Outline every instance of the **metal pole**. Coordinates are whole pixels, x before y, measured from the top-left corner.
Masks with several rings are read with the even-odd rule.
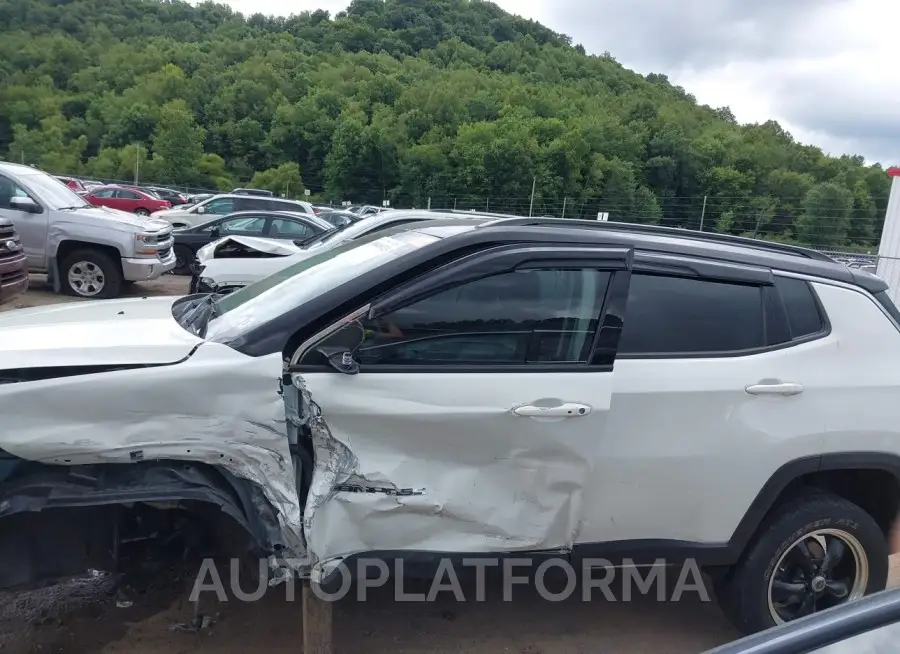
[[[454,196],[454,204],[453,206],[454,212],[457,208],[457,200]]]
[[[567,197],[564,197],[564,201],[562,211],[562,216],[560,217],[564,218],[565,216],[566,205],[567,201]]]
[[[431,198],[432,197],[428,196],[427,201],[427,209],[430,210],[431,208]]]
[[[536,184],[536,177],[533,177],[533,183],[532,187],[530,204],[529,213],[529,217],[531,217],[532,216],[534,196],[535,192]]]
[[[707,196],[705,195],[703,199],[703,204],[701,214],[699,231],[703,232],[703,226],[707,201]]]
[[[486,212],[489,211],[489,196],[486,201]]]
[[[136,185],[138,184],[139,176],[139,158],[140,148],[139,144],[136,148],[136,159],[135,163],[134,184]]]

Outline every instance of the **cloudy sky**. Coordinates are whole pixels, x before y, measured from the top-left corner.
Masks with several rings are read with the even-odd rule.
[[[715,107],[728,105],[741,122],[755,122],[775,118],[801,141],[816,144],[832,154],[863,154],[870,162],[900,163],[900,52],[894,53],[895,36],[900,27],[900,2],[893,0],[664,0],[495,0],[503,9],[535,20],[566,34],[595,54],[607,51],[626,66],[642,73],[661,72],[696,96],[698,101]],[[348,0],[224,0],[238,11],[285,15],[319,7],[335,13],[345,8]]]

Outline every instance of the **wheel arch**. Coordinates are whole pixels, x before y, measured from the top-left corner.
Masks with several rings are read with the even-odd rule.
[[[738,560],[773,510],[785,502],[812,489],[829,491],[859,506],[873,517],[888,539],[900,511],[900,456],[881,452],[840,452],[796,459],[785,464],[772,474],[742,518],[728,543],[730,558]]]
[[[119,548],[110,545],[118,538],[121,522],[140,509],[167,511],[197,518],[196,523],[236,537],[225,540],[236,549],[226,554],[237,556],[252,553],[267,555],[283,548],[276,512],[256,485],[215,466],[193,462],[165,461],[67,466],[48,465],[24,460],[0,451],[0,588],[27,586],[55,578],[83,573],[89,567],[116,566],[110,556]]]

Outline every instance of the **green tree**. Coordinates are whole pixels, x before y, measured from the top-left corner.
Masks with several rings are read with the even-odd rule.
[[[853,195],[847,188],[831,183],[825,183],[814,186],[808,193],[803,204],[804,212],[797,221],[796,226],[798,239],[805,244],[830,247],[836,247],[845,243],[850,226],[854,205]]]
[[[283,197],[294,198],[302,196],[305,189],[301,178],[300,167],[296,162],[288,162],[276,167],[255,174],[251,181],[251,186],[255,188],[267,189]]]
[[[183,101],[175,100],[162,106],[153,138],[153,159],[159,173],[164,180],[194,182],[197,178],[196,166],[203,152],[203,141],[205,130],[197,125],[193,114]]]

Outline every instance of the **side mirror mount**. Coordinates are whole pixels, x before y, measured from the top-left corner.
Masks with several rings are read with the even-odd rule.
[[[220,238],[220,230],[219,226],[213,226],[210,231],[210,234],[213,239],[217,239]]]
[[[339,372],[345,374],[354,375],[359,373],[360,367],[353,354],[365,339],[365,330],[363,326],[357,319],[341,328],[336,332],[322,340],[319,346],[314,349],[318,354],[325,358],[329,365]]]
[[[29,197],[17,197],[10,198],[9,202],[11,209],[31,213],[42,213],[42,207]]]
[[[359,365],[353,357],[352,352],[342,347],[321,347],[316,349],[321,355],[325,357],[329,364],[339,372],[345,374],[354,375],[359,373]]]
[[[207,211],[205,211],[205,206],[200,206],[196,207],[196,212],[199,214],[203,214]]]

